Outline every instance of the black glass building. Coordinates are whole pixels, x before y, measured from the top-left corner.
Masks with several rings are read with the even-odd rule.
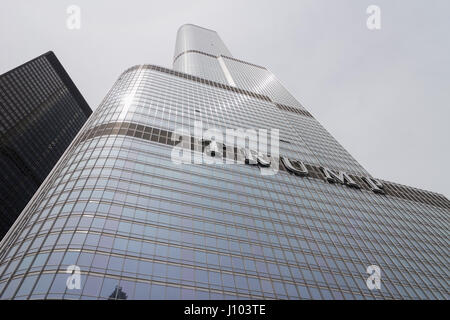
[[[281,84],[267,68],[233,57],[216,32],[193,25],[184,25],[178,30],[173,69],[150,65],[137,65],[124,71],[25,209],[12,229],[0,244],[0,299],[448,299],[448,241],[450,201],[443,195],[377,179],[361,166]],[[267,132],[268,139],[255,138],[253,132]],[[244,137],[244,147],[236,142]]]
[[[53,52],[48,52],[0,76],[0,221],[0,238],[3,237],[74,138],[92,112],[88,105],[62,66]]]

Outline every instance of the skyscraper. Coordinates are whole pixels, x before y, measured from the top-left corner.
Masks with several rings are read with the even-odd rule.
[[[122,74],[25,209],[0,246],[0,298],[5,299],[89,299],[193,299],[250,298],[267,299],[447,299],[448,270],[446,253],[450,202],[442,195],[373,178],[265,68],[233,57],[215,31],[185,24],[178,30],[173,70],[148,64],[131,67]],[[220,132],[234,131],[233,139],[219,139]],[[265,154],[251,147],[260,144],[267,150]],[[244,139],[245,147],[236,146],[238,138]],[[255,137],[251,130],[262,134]]]
[[[62,66],[53,52],[48,52],[0,76],[0,164],[1,168],[0,187],[0,239],[4,236],[20,213],[49,173],[60,157],[76,135],[92,112],[88,105]]]

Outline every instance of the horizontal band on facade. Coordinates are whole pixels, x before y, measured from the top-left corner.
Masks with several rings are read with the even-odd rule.
[[[112,122],[114,123],[102,124],[90,129],[75,143],[77,144],[92,138],[107,135],[121,135],[133,137],[170,146],[176,146],[179,142],[172,139],[173,133],[172,131],[146,126],[140,124],[127,122]],[[427,191],[425,191],[410,187],[401,185],[391,182],[380,180],[383,185],[383,190],[385,195],[439,207],[450,209],[450,201],[442,195]],[[309,164],[304,164],[308,170],[308,177],[318,179],[326,182],[326,180],[320,166]],[[350,174],[348,175],[359,185],[361,190],[371,191],[370,187],[361,177]],[[199,151],[194,146],[194,137],[190,137],[190,145],[188,149]],[[279,170],[288,174],[288,171],[281,161],[279,161]]]
[[[188,50],[183,52],[182,52],[175,57],[173,62],[175,63],[176,60],[183,55],[189,53],[195,53],[200,54],[211,57],[212,58],[218,58],[220,57],[232,60],[238,62],[253,66],[262,69],[267,70],[266,68],[250,63],[231,57],[225,56],[223,55],[217,56],[203,52],[196,50]],[[313,118],[313,117],[308,111],[281,104],[277,103],[274,104],[279,108],[279,109],[295,113],[309,117]]]
[[[223,55],[220,55],[221,57],[238,62],[252,66],[258,68],[265,70],[268,70],[265,67],[261,66],[248,62],[232,57],[227,56]]]
[[[170,69],[154,65],[137,65],[128,69],[122,73],[121,78],[125,74],[139,69],[139,68],[152,70],[168,74],[182,78],[211,86],[222,89],[228,90],[237,93],[246,95],[254,98],[273,103],[273,102],[268,96],[256,93],[227,85],[202,78],[192,75],[184,73]]]
[[[187,50],[180,53],[174,58],[173,62],[174,64],[176,60],[183,55],[189,53],[196,53],[200,54],[213,58],[217,58],[217,56],[204,52],[196,50]]]
[[[121,77],[125,74],[137,70],[142,67],[142,68],[156,71],[165,73],[200,83],[212,86],[218,88],[228,90],[237,93],[246,95],[255,98],[268,102],[275,104],[278,108],[283,110],[292,112],[313,118],[313,116],[307,111],[277,103],[275,102],[268,96],[241,89],[209,80],[170,69],[158,66],[152,65],[137,65],[128,69],[122,73]]]
[[[173,62],[174,64],[176,60],[183,55],[189,53],[195,53],[200,54],[214,58],[218,58],[220,57],[235,61],[241,63],[245,64],[258,68],[265,70],[267,70],[266,68],[258,65],[241,60],[236,58],[223,55],[216,56],[211,54],[196,50],[187,50],[180,53],[174,58]]]
[[[303,110],[296,108],[292,107],[277,103],[274,104],[280,109],[286,111],[295,113],[312,118],[313,118],[312,114],[305,110]]]

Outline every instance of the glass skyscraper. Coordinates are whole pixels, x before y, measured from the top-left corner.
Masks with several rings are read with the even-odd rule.
[[[53,52],[48,52],[0,76],[0,166],[1,170],[0,183],[0,239],[5,235],[16,219],[37,190],[88,118],[92,111]]]
[[[193,25],[184,25],[178,31],[173,66],[173,70],[148,64],[131,67],[122,74],[24,210],[1,244],[0,263],[0,298],[5,299],[365,299],[448,299],[448,225],[450,201],[442,195],[373,178],[281,84],[267,68],[234,58],[216,32]],[[222,144],[198,136],[195,128],[200,124],[205,130],[256,129],[279,133],[279,152],[263,155],[244,152],[229,141]],[[222,152],[225,158],[238,159],[241,155],[246,163],[236,164],[194,162],[200,153],[204,159],[221,159]],[[68,286],[74,266],[81,271],[80,286]],[[377,283],[367,271],[373,264],[379,268],[379,287],[370,287],[369,283]],[[193,163],[174,162],[174,150],[187,153]],[[262,175],[262,169],[274,168],[277,163],[280,171]]]

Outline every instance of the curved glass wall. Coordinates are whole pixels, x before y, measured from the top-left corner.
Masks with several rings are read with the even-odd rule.
[[[172,147],[164,143],[162,132],[172,130],[180,124],[190,128],[195,120],[201,120],[207,125],[239,127],[269,127],[277,123],[283,138],[295,140],[272,104],[222,89],[215,88],[141,66],[123,74],[22,214],[14,228],[3,242],[0,263],[0,291],[2,299],[40,299],[44,298],[91,299],[234,298],[321,299],[406,298],[443,299],[447,297],[448,271],[446,261],[448,209],[327,183],[315,178],[294,176],[285,172],[272,176],[262,176],[256,167],[245,165],[177,165],[170,160]],[[86,132],[103,124],[122,122],[137,132],[142,127],[153,127],[151,135],[160,134],[157,142],[136,137],[125,135],[121,132],[89,138]],[[366,268],[373,263],[381,267],[383,277],[381,290],[368,290]],[[311,153],[299,142],[281,149],[279,153],[306,160]],[[67,268],[72,264],[81,269],[81,289],[69,289]]]

